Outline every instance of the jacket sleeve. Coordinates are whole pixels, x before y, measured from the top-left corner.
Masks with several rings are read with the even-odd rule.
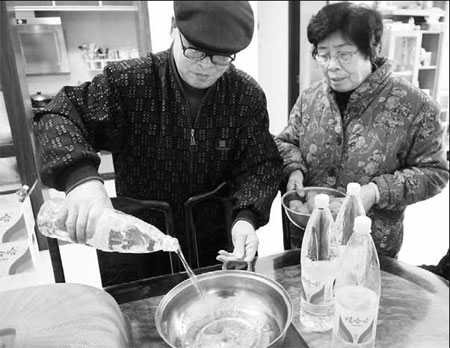
[[[235,212],[235,217],[244,211],[250,212],[254,214],[256,218],[256,229],[266,224],[269,220],[271,205],[278,191],[281,178],[282,164],[281,158],[273,138],[269,131],[269,120],[264,93],[260,92],[261,94],[249,111],[249,115],[240,129],[238,140],[235,162],[231,170],[231,177],[236,189],[235,196],[237,200],[237,206]]]
[[[113,151],[123,144],[125,127],[124,110],[119,86],[123,77],[117,69],[106,68],[103,74],[98,75],[91,81],[75,87],[67,86],[61,89],[57,95],[47,106],[43,111],[34,116],[34,128],[39,150],[39,169],[43,183],[59,190],[64,190],[73,185],[75,181],[82,181],[88,178],[100,178],[97,171],[101,160],[96,153],[101,150]]]
[[[290,173],[296,170],[301,170],[306,180],[308,173],[307,168],[303,160],[299,146],[299,140],[302,117],[302,96],[299,96],[290,113],[289,117],[288,124],[280,134],[274,138],[283,161],[283,178],[287,179]]]
[[[418,96],[421,103],[416,116],[412,123],[410,131],[412,142],[409,152],[406,159],[406,164],[400,169],[390,174],[385,174],[372,179],[378,186],[380,194],[380,200],[376,206],[378,209],[402,209],[408,205],[427,199],[439,193],[446,185],[449,179],[448,164],[445,156],[444,135],[444,129],[443,124],[440,119],[440,111],[438,105],[429,99],[422,96]]]

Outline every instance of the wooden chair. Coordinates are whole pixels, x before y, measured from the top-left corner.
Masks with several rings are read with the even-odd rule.
[[[102,283],[103,287],[148,277],[145,273],[150,256],[162,265],[170,265],[166,273],[176,273],[184,270],[179,260],[174,253],[128,254],[109,253],[97,250],[97,255]],[[198,246],[194,215],[197,206],[210,200],[219,202],[223,205],[223,209],[228,245],[231,246],[231,235],[232,211],[234,200],[230,197],[226,184],[222,183],[212,191],[191,197],[184,203],[185,213],[185,229],[183,233],[187,243],[187,258],[192,268],[199,268],[202,262],[199,257]],[[144,210],[152,210],[164,214],[166,228],[164,232],[170,235],[175,235],[174,226],[174,217],[170,205],[166,202],[150,200],[140,200],[128,197],[113,197],[111,200],[115,209],[131,215],[137,215]],[[57,240],[48,238],[51,259],[56,283],[65,282],[64,272]],[[126,270],[136,270],[138,274],[131,277],[125,276]],[[114,276],[111,274],[119,274]]]
[[[194,209],[200,204],[209,201],[213,201],[220,202],[222,205],[225,222],[225,226],[227,237],[227,243],[228,247],[232,247],[231,235],[232,215],[232,211],[235,204],[235,199],[230,195],[229,188],[226,183],[222,183],[211,191],[204,194],[197,195],[190,198],[184,203],[185,211],[185,219],[186,233],[188,245],[188,257],[193,268],[197,268],[203,266],[199,257],[198,249],[199,249],[195,224],[194,221]]]
[[[181,267],[179,260],[173,253],[160,252],[149,254],[132,254],[110,253],[97,250],[97,255],[102,283],[103,286],[111,285],[148,277],[153,275],[150,265],[155,269],[157,265],[161,267],[161,273],[175,273],[180,271]],[[167,202],[151,200],[140,200],[127,197],[113,197],[111,200],[114,208],[127,214],[139,217],[139,213],[147,210],[156,211],[164,214],[165,224],[165,232],[169,235],[174,236],[173,214],[170,206]]]

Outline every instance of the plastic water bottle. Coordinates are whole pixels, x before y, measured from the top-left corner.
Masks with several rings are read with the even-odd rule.
[[[344,199],[337,215],[334,227],[334,234],[341,253],[344,249],[353,233],[354,227],[354,221],[357,216],[365,216],[365,210],[360,196],[361,188],[360,183],[348,183],[347,188],[347,195]]]
[[[334,221],[331,213],[329,209],[329,197],[325,194],[318,194],[315,198],[315,207],[308,221],[303,239],[301,253],[301,285],[302,289],[301,294],[300,319],[303,325],[311,331],[326,331],[331,329],[334,315],[333,286],[333,282],[335,278],[337,259],[339,255],[330,243],[330,239]]]
[[[380,267],[377,252],[371,236],[371,219],[365,216],[358,216],[355,221],[354,233],[350,239],[342,256],[335,283],[335,314],[332,337],[332,348],[348,348],[352,347],[365,348],[374,348],[381,287]]]
[[[87,236],[86,244],[100,250],[108,252],[135,253],[146,253],[158,251],[177,251],[179,248],[179,243],[177,239],[165,234],[154,226],[143,221],[135,217],[113,209],[106,208],[102,213],[97,223],[93,236]],[[66,227],[66,222],[68,211],[64,199],[57,198],[44,202],[37,216],[37,223],[39,231],[45,236],[69,242],[73,242],[69,237]]]

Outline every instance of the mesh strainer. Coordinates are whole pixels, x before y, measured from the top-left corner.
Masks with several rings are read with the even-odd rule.
[[[61,348],[83,348],[87,347],[122,348],[132,347],[131,332],[130,325],[122,314],[118,305],[112,297],[102,290],[86,285],[64,283],[34,286],[16,290],[0,292],[0,347],[11,348],[21,347],[46,348],[56,347]]]

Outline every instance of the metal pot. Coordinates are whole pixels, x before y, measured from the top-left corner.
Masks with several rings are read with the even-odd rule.
[[[52,99],[52,97],[46,95],[41,93],[39,90],[37,93],[30,96],[33,108],[44,108]]]
[[[189,278],[176,286],[167,293],[158,305],[155,316],[157,330],[159,334],[168,345],[173,348],[248,348],[281,347],[285,338],[287,330],[292,321],[293,313],[292,301],[284,288],[277,282],[263,275],[257,273],[239,270],[221,270],[198,275],[197,279],[207,296],[202,296]]]

